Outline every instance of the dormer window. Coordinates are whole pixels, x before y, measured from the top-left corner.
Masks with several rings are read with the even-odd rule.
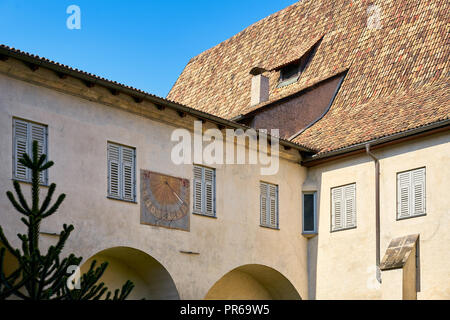
[[[298,62],[290,64],[284,67],[280,70],[280,78],[278,87],[280,87],[288,85],[297,81],[301,72],[301,68],[300,61],[298,61]]]
[[[307,68],[315,54],[323,38],[321,38],[299,59],[295,61],[280,68],[280,77],[278,87],[282,87],[297,82],[302,72]]]

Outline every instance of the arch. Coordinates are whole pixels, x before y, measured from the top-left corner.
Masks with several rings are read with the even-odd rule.
[[[5,275],[7,276],[9,275],[19,267],[19,264],[15,256],[14,256],[7,250],[5,250],[4,263],[4,265],[3,266]],[[6,248],[2,242],[0,240],[0,248]]]
[[[109,263],[108,267],[103,275],[101,279],[111,291],[122,287],[126,280],[131,280],[135,286],[128,299],[141,299],[143,298],[151,300],[179,300],[179,294],[172,278],[164,266],[155,259],[146,253],[140,250],[128,247],[113,247],[99,252],[88,259],[81,267],[81,273],[86,272],[89,268],[93,260],[97,260],[97,265],[105,261]]]
[[[205,296],[205,300],[301,300],[301,297],[290,281],[278,271],[270,267],[257,264],[250,264],[238,267],[227,273],[213,285]]]

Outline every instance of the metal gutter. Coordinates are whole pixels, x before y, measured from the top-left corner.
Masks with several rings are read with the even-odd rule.
[[[72,68],[46,59],[0,45],[0,55],[9,56],[30,64],[46,68],[58,73],[71,76],[80,80],[103,86],[111,90],[116,90],[136,98],[145,99],[157,105],[168,107],[176,111],[188,114],[196,118],[207,120],[221,126],[246,130],[251,127],[207,113],[192,108],[154,95],[141,90],[124,85],[120,83],[96,76],[77,69]],[[287,148],[291,148],[311,154],[316,151],[287,140],[279,138],[279,144]],[[269,140],[271,135],[267,134]]]
[[[370,146],[369,142],[366,146],[366,151],[367,155],[371,157],[374,161],[375,165],[375,215],[376,237],[376,278],[380,284],[381,282],[380,257],[380,164],[379,160],[370,150]]]

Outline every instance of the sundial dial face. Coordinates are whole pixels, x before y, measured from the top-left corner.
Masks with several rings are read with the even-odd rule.
[[[189,199],[190,195],[189,180],[170,176],[145,170],[141,170],[141,223],[189,231]]]

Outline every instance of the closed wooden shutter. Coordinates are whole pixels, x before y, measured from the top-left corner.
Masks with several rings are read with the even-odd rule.
[[[342,188],[333,188],[332,191],[332,230],[338,230],[342,228],[343,228],[343,223],[342,219],[343,213],[343,206],[342,202],[343,198]]]
[[[401,218],[409,217],[411,213],[411,196],[410,198],[411,190],[411,177],[410,172],[406,172],[398,174],[398,217]]]
[[[47,147],[46,142],[46,127],[38,124],[30,123],[30,130],[31,138],[29,150],[32,151],[32,147],[33,141],[37,141],[38,143],[38,158],[44,153],[46,154]],[[47,183],[47,170],[46,170],[40,173],[40,183],[45,184]]]
[[[332,225],[332,230],[338,230],[356,227],[356,184],[351,184],[345,186],[333,188],[331,193],[332,199],[332,217],[331,221]]]
[[[209,168],[198,166],[194,166],[194,189],[193,191],[194,199],[193,203],[194,207],[193,209],[195,213],[212,216],[215,216],[215,170]]]
[[[269,185],[270,215],[270,226],[276,228],[278,227],[278,195],[277,186],[273,185]]]
[[[275,185],[262,182],[260,184],[260,217],[261,225],[270,227],[274,228],[278,228],[278,224],[279,220],[278,215],[278,187]]]
[[[45,153],[47,155],[47,128],[46,126],[17,119],[13,119],[14,145],[14,161],[13,176],[17,179],[27,181],[31,181],[31,170],[22,165],[19,161],[26,152],[33,159],[32,150],[33,141],[38,141],[38,157]],[[40,173],[40,184],[47,184],[47,170]]]
[[[406,218],[416,215],[421,215],[426,213],[425,172],[425,168],[421,168],[419,169],[413,170],[397,174],[397,214],[399,219]]]
[[[122,147],[122,164],[121,162],[122,168],[122,196],[124,200],[133,201],[135,200],[135,186],[134,175],[135,177],[134,170],[134,164],[135,160],[134,149],[129,148],[125,147]]]
[[[108,143],[107,149],[108,165],[108,196],[119,199],[129,201],[135,201],[135,149],[111,143]]]
[[[108,144],[108,195],[116,198],[120,198],[120,146],[112,144]]]
[[[426,210],[425,209],[425,168],[421,168],[413,171],[412,174],[412,179],[413,203],[413,214],[416,215],[425,214]]]
[[[20,120],[14,119],[13,123],[14,139],[14,170],[13,174],[16,179],[25,180],[29,180],[31,179],[29,170],[23,165],[18,161],[21,159],[25,153],[29,154],[28,145],[29,147],[28,134],[28,123]]]
[[[194,188],[193,192],[194,198],[193,204],[194,208],[194,212],[198,213],[202,213],[203,203],[202,205],[203,194],[202,196],[203,187],[202,189],[203,181],[203,168],[198,166],[194,166]]]
[[[215,191],[214,193],[215,185],[214,177],[215,173],[214,170],[207,168],[203,168],[204,172],[205,200],[205,214],[213,216],[215,213],[215,201],[214,197]]]
[[[261,183],[260,186],[260,221],[261,225],[265,226],[268,225],[268,217],[267,219],[268,208],[267,204],[268,200],[267,193],[268,195],[268,185],[265,183]]]
[[[351,185],[345,186],[344,190],[345,202],[345,227],[348,228],[355,227],[356,225],[356,186],[357,185],[353,184]]]

